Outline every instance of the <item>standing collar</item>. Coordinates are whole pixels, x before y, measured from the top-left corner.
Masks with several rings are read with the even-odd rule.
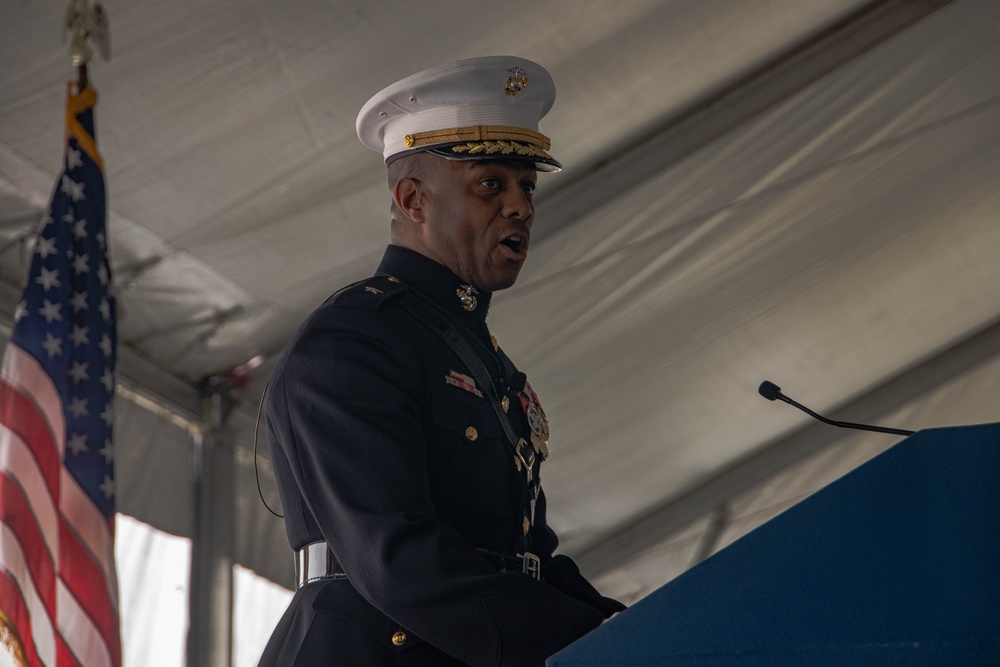
[[[480,322],[485,321],[493,293],[472,288],[470,293],[470,285],[457,276],[448,268],[412,250],[391,243],[387,248],[376,273],[394,277],[450,313],[468,320]],[[476,304],[470,310],[463,305],[463,300],[467,305]]]

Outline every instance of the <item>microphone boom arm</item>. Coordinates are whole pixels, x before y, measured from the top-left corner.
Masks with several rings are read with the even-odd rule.
[[[787,403],[801,410],[816,419],[832,426],[877,432],[907,436],[914,435],[914,431],[832,420],[825,417],[800,404],[783,394],[778,386],[766,379],[759,387],[758,392],[765,398],[772,401],[777,399]]]

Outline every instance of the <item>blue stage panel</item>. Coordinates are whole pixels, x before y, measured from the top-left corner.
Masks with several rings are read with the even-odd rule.
[[[823,489],[674,580],[601,627],[549,659],[549,667],[604,665],[904,665],[1000,665],[1000,425],[989,425],[921,431]]]

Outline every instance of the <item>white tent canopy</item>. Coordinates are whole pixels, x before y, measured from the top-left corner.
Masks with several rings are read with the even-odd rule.
[[[282,526],[257,500],[251,452],[256,405],[273,360],[299,322],[335,288],[372,272],[388,238],[388,203],[381,160],[354,136],[354,115],[373,91],[418,69],[474,54],[513,53],[547,65],[559,89],[556,107],[542,125],[566,171],[541,177],[530,258],[516,287],[494,298],[490,328],[536,387],[552,424],[552,457],[544,471],[551,519],[570,552],[609,594],[633,600],[896,440],[889,436],[848,434],[812,426],[801,413],[764,402],[754,390],[768,376],[815,410],[908,428],[995,420],[1000,226],[1000,7],[995,0],[698,1],[426,2],[107,2],[114,45],[113,62],[93,65],[99,141],[108,171],[111,252],[119,289],[122,387],[116,428],[119,509],[176,535],[193,535],[191,425],[202,423],[204,378],[229,379],[237,405],[226,433],[234,449],[234,560],[290,587],[292,566]],[[0,244],[1,310],[10,323],[26,264],[25,239],[43,209],[60,163],[64,83],[72,75],[58,34],[63,0],[0,6]],[[265,496],[277,503],[264,448],[260,461]]]

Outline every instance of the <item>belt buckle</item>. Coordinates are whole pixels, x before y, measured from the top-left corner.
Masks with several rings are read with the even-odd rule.
[[[300,588],[306,584],[314,581],[330,579],[343,579],[347,578],[345,574],[336,571],[337,566],[335,556],[328,543],[324,541],[319,541],[307,545],[295,552],[295,566],[297,585]]]
[[[541,580],[540,571],[540,558],[534,554],[529,552],[526,552],[521,555],[522,561],[522,572],[531,576],[537,580]]]

